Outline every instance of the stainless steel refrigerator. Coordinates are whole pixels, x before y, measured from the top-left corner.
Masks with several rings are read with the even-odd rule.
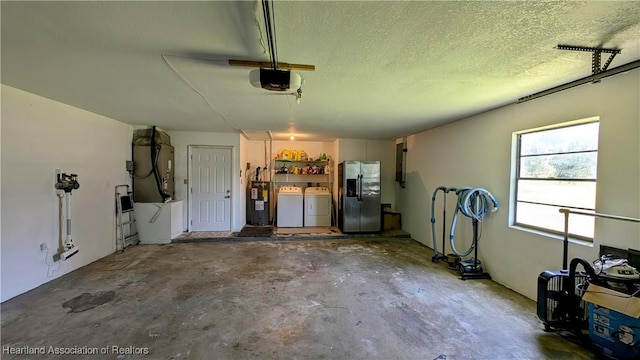
[[[380,165],[380,161],[343,161],[338,167],[339,200],[338,209],[338,218],[339,226],[342,232],[377,232],[381,230],[381,212]]]

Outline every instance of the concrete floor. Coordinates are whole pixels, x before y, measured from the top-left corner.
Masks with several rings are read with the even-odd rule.
[[[408,238],[360,238],[331,240],[212,242],[135,246],[102,259],[2,304],[1,315],[2,347],[56,347],[65,350],[76,347],[80,351],[106,351],[106,356],[31,356],[2,354],[2,359],[55,358],[97,359],[448,359],[596,359],[593,353],[556,334],[544,332],[536,316],[534,302],[489,280],[462,280],[443,263],[433,264],[429,249]]]

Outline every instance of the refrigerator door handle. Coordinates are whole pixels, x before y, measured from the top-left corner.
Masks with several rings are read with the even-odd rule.
[[[363,200],[363,196],[362,192],[363,188],[363,175],[361,174],[359,175],[358,176],[359,181],[358,199],[361,203]]]

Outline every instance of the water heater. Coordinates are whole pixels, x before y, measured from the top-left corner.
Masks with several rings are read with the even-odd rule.
[[[262,226],[269,225],[269,196],[270,182],[252,181],[248,189],[247,201],[248,209],[247,208],[249,224],[257,226]]]

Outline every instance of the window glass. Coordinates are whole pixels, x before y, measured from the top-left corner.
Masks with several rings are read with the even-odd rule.
[[[530,202],[590,210],[595,208],[595,182],[551,181],[524,180],[518,181],[518,201],[525,202]]]
[[[520,165],[520,177],[525,178],[540,178],[573,179],[595,179],[597,168],[597,152],[592,151],[583,153],[570,153],[550,155],[545,155],[522,157]]]
[[[558,211],[562,207],[525,203],[518,203],[516,211],[519,215],[519,220],[522,224],[526,224],[530,227],[542,230],[550,230],[556,233],[564,233],[564,215]],[[594,217],[576,214],[571,214],[569,220],[569,234],[587,239],[593,237],[594,221]],[[584,211],[588,213],[593,211]]]
[[[594,150],[598,150],[598,144],[599,122],[564,127],[521,134],[521,155],[547,154]]]
[[[515,213],[515,224],[553,233],[564,233],[564,215],[559,212],[560,207],[587,212],[595,212],[597,173],[599,122],[589,122],[580,124],[521,133],[517,135],[518,153],[515,165],[516,170]],[[570,214],[569,234],[591,240],[594,233],[594,218],[589,216]]]

